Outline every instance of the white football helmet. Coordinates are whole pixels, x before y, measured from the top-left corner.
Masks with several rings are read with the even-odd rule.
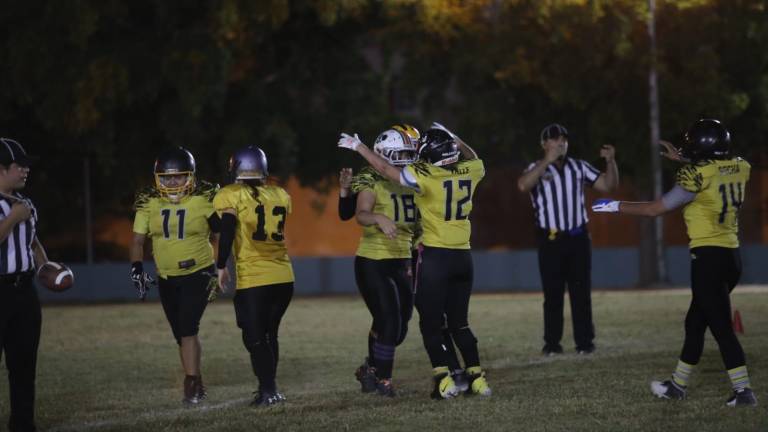
[[[396,129],[388,129],[380,134],[376,139],[373,148],[374,151],[388,161],[391,165],[398,166],[403,166],[411,164],[416,160],[417,154],[416,146],[407,134]]]

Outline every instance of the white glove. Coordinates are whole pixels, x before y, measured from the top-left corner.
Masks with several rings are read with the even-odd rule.
[[[342,133],[340,138],[338,142],[338,147],[345,148],[349,149],[355,152],[359,146],[363,144],[356,133],[354,136],[344,133]]]
[[[592,207],[592,211],[597,212],[614,213],[619,212],[620,201],[607,199],[599,199],[594,201]]]
[[[432,129],[439,129],[444,131],[449,134],[451,138],[456,139],[458,138],[456,134],[455,134],[451,131],[441,124],[436,122],[433,122],[431,126]]]

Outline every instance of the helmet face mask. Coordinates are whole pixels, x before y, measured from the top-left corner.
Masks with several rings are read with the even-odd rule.
[[[446,131],[439,129],[429,129],[421,138],[418,153],[419,158],[435,166],[446,166],[458,162],[460,153],[456,141]]]
[[[417,155],[416,146],[410,137],[404,132],[394,128],[382,132],[376,139],[373,148],[374,152],[378,154],[385,159],[393,166],[404,166],[415,162]]]
[[[229,164],[229,171],[235,180],[265,180],[269,174],[266,155],[261,149],[255,146],[249,146],[235,152],[230,159]]]
[[[706,159],[722,159],[728,157],[730,148],[730,134],[720,121],[713,119],[700,119],[693,124],[684,135],[683,144],[681,148],[682,155],[694,162]]]
[[[196,166],[193,155],[188,151],[180,146],[163,152],[156,160],[154,168],[155,186],[160,195],[172,202],[176,203],[194,191],[196,184],[195,174]]]

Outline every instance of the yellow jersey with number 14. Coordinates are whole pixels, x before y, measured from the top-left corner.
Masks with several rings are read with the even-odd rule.
[[[397,227],[397,234],[394,239],[390,239],[382,232],[377,224],[363,227],[363,232],[356,255],[374,260],[387,259],[410,258],[412,254],[412,240],[417,217],[417,211],[414,199],[414,190],[392,182],[377,173],[370,167],[366,167],[352,179],[352,190],[356,193],[367,191],[373,193],[375,197],[375,202],[372,212],[384,215],[393,221]]]
[[[224,209],[235,209],[237,221],[234,243],[234,255],[237,277],[236,288],[242,289],[275,284],[293,282],[294,276],[284,239],[284,232],[286,217],[291,211],[291,199],[287,192],[279,186],[266,185],[253,188],[244,184],[236,183],[223,187],[214,198],[214,208],[221,214]]]
[[[199,181],[191,194],[181,199],[180,203],[173,203],[160,195],[155,188],[148,188],[137,193],[134,208],[136,212],[133,227],[133,232],[150,237],[158,275],[162,277],[188,275],[213,264],[213,251],[210,241],[210,228],[207,220],[214,212],[212,200],[219,186],[207,182]]]
[[[469,218],[473,206],[472,201],[475,189],[485,174],[484,163],[479,159],[460,161],[448,167],[438,167],[422,161],[404,168],[408,175],[416,180],[418,187],[415,201],[421,215],[421,224],[423,231],[421,241],[425,246],[453,249],[470,249],[471,224]]]
[[[746,193],[746,185],[750,175],[751,165],[741,157],[727,160],[709,160],[684,166],[677,172],[676,183],[687,191],[697,194],[694,200],[685,206],[683,211],[691,248],[702,246],[717,246],[736,249],[739,245],[738,234],[738,213]]]

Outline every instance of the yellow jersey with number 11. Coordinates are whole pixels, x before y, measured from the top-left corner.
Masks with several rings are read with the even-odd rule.
[[[741,157],[727,160],[708,160],[682,167],[677,173],[676,183],[688,192],[696,193],[694,200],[685,206],[683,211],[691,248],[702,246],[717,246],[736,249],[739,245],[738,234],[738,212],[746,195],[746,185],[750,175],[751,165]]]
[[[226,209],[235,209],[237,221],[233,251],[237,276],[236,289],[242,289],[275,284],[293,282],[294,276],[284,239],[284,230],[287,215],[291,212],[291,199],[287,192],[279,186],[266,185],[253,188],[244,184],[236,183],[223,187],[215,197],[213,203],[217,212],[221,213]]]

